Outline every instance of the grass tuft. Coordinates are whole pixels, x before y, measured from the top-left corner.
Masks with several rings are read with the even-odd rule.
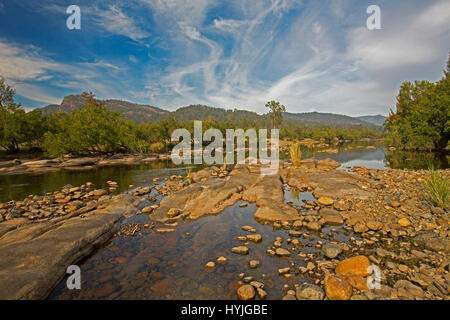
[[[430,175],[426,178],[425,183],[425,187],[429,194],[433,204],[444,209],[449,205],[449,197],[450,193],[449,182],[445,175],[441,174],[432,167],[430,169]]]
[[[299,167],[300,165],[300,163],[302,159],[302,154],[300,149],[300,145],[296,143],[292,143],[294,144],[291,144],[289,151],[292,164],[294,165],[292,166]]]

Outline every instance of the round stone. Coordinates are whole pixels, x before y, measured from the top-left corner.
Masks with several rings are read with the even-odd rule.
[[[319,286],[307,283],[305,283],[301,285],[296,289],[296,296],[298,300],[323,300],[325,295],[324,291]]]
[[[398,220],[398,224],[403,227],[407,227],[411,225],[411,222],[406,218],[402,218]]]
[[[341,246],[337,244],[327,243],[322,247],[322,251],[324,254],[326,256],[331,259],[333,259],[337,257],[342,251],[342,247]]]
[[[256,293],[254,287],[250,285],[244,285],[237,289],[237,295],[240,300],[250,300],[254,299]]]
[[[334,202],[334,200],[332,198],[328,197],[321,197],[318,199],[318,203],[321,205],[328,206],[333,204]]]

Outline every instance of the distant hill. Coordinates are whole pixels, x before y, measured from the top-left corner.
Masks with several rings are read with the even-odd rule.
[[[264,117],[254,112],[243,110],[228,110],[221,108],[216,108],[203,105],[189,105],[191,106],[182,107],[171,113],[171,114],[175,116],[177,120],[182,121],[187,121],[198,120],[203,121],[207,119],[212,119],[220,122],[223,121],[233,120],[240,121],[257,121],[265,118]]]
[[[172,112],[153,106],[137,104],[125,101],[109,99],[110,100],[97,100],[104,104],[111,110],[117,111],[124,115],[125,119],[134,121],[139,124],[147,121],[157,122],[172,115],[179,121],[183,121],[188,122],[194,120],[198,120],[203,121],[209,119],[215,120],[221,122],[230,120],[238,122],[245,122],[250,121],[262,124],[268,121],[268,116],[245,110],[233,109],[235,110],[229,110],[201,105],[192,105],[180,108]],[[385,118],[382,116],[371,116],[354,118],[349,116],[337,114],[313,112],[307,113],[294,113],[285,112],[282,117],[289,123],[311,126],[324,125],[322,124],[337,126],[361,126],[372,127],[381,125]],[[86,102],[86,98],[81,95],[70,95],[65,97],[60,105],[49,105],[41,109],[43,115],[48,115],[56,111],[70,113],[85,106]]]
[[[137,123],[141,123],[149,121],[158,121],[166,117],[170,112],[153,106],[137,104],[125,101],[109,99],[110,100],[98,100],[99,102],[104,104],[111,110],[117,111],[124,115],[125,119],[133,121]],[[70,95],[65,97],[60,105],[51,105],[41,108],[42,115],[48,115],[56,111],[70,113],[85,106],[87,99],[80,95]]]
[[[387,117],[380,115],[372,115],[368,116],[364,116],[358,117],[356,118],[361,120],[375,125],[382,126]]]
[[[349,116],[337,114],[327,113],[312,112],[308,113],[293,113],[285,112],[282,117],[287,120],[292,120],[330,124],[341,126],[354,126],[358,125],[363,126],[373,126],[373,124],[358,118],[354,118]]]

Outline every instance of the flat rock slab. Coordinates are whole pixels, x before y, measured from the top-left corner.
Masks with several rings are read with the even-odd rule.
[[[287,169],[281,170],[281,175],[285,183],[292,187],[302,189],[310,187],[314,190],[313,194],[315,198],[328,197],[335,199],[341,198],[344,199],[367,199],[375,196],[374,192],[364,188],[364,184],[369,184],[368,180],[362,177],[350,172],[334,170],[330,171],[313,170],[307,169],[300,168],[296,169]]]
[[[86,213],[81,216],[75,216],[68,219],[35,223],[26,223],[14,225],[3,229],[3,234],[0,238],[0,299],[44,299],[64,276],[68,266],[73,264],[84,258],[97,248],[106,242],[114,233],[118,224],[123,218],[132,214],[137,209],[138,199],[129,195],[119,195],[104,204],[102,208]]]

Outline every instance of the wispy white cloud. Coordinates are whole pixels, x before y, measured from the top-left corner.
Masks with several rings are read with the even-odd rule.
[[[89,5],[89,10],[83,10],[84,18],[100,27],[98,35],[115,34],[132,39],[139,50],[126,52],[123,60],[109,61],[102,57],[92,57],[86,62],[77,61],[69,65],[60,63],[43,55],[37,48],[8,44],[0,50],[1,71],[5,70],[10,77],[48,83],[59,88],[91,90],[105,97],[121,95],[126,99],[173,109],[190,103],[200,103],[229,108],[239,107],[266,113],[264,105],[267,100],[276,99],[286,105],[290,112],[321,111],[358,115],[377,113],[386,114],[395,101],[395,95],[402,81],[420,79],[437,80],[450,43],[450,4],[448,0],[433,0],[425,2],[417,0],[406,2],[382,1],[382,30],[369,31],[365,26],[366,6],[358,0],[328,0],[324,1],[298,0],[230,0],[225,3],[218,0],[141,0],[108,2],[102,0]],[[38,97],[28,88],[28,96]],[[53,6],[54,12],[62,8]],[[52,100],[47,97],[39,97],[44,100]]]
[[[116,5],[110,5],[107,10],[96,8],[92,10],[98,18],[98,24],[102,26],[106,30],[111,33],[124,36],[136,41],[149,37],[150,33],[138,26],[137,22],[131,17],[124,13],[122,9]]]
[[[45,75],[50,70],[59,70],[64,69],[62,65],[56,62],[41,57],[38,49],[32,46],[26,46],[22,47],[16,44],[9,43],[0,39],[0,74],[5,77],[16,80],[28,80],[37,79]]]

